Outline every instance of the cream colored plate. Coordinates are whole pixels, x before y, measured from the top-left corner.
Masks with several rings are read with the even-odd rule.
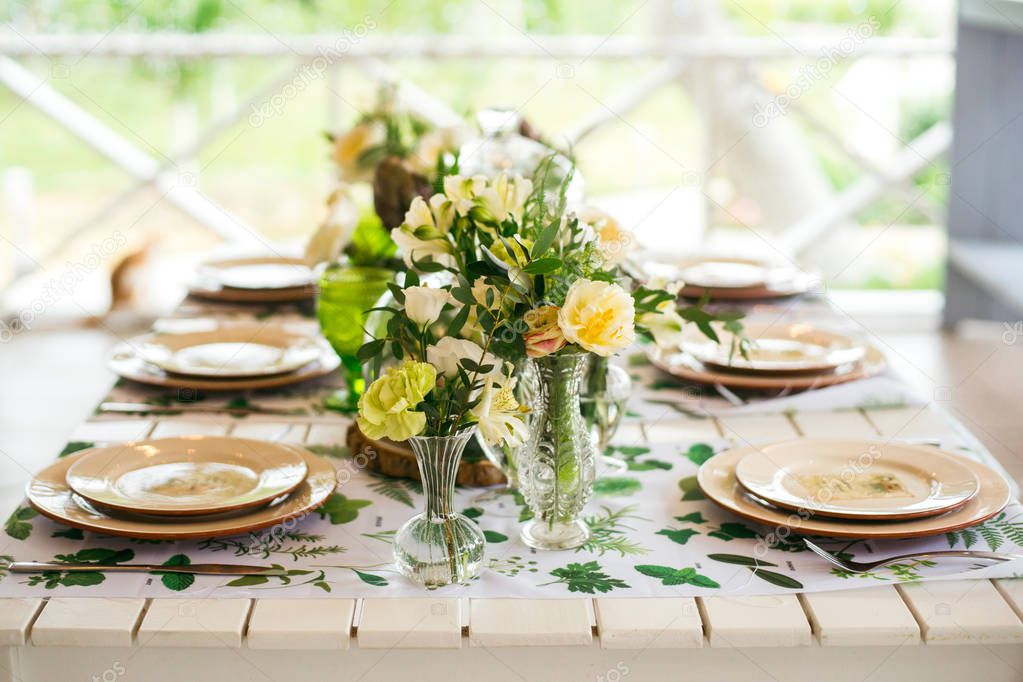
[[[744,390],[758,390],[769,391],[814,389],[862,379],[877,375],[886,368],[886,361],[883,354],[875,347],[867,345],[864,357],[861,361],[841,366],[828,373],[770,373],[744,374],[733,371],[716,371],[704,365],[687,353],[658,348],[650,344],[647,348],[648,356],[654,366],[683,381],[709,385],[720,384],[727,387]]]
[[[150,335],[145,335],[116,346],[112,351],[108,363],[111,369],[120,376],[141,383],[163,387],[207,391],[245,391],[281,387],[324,376],[336,370],[340,364],[338,356],[324,339],[316,339],[311,342],[318,352],[313,360],[292,371],[263,376],[245,377],[200,377],[170,373],[150,363],[142,354],[141,347]],[[226,329],[235,323],[216,323]]]
[[[289,331],[279,324],[238,322],[229,324],[217,324],[210,329],[177,333],[159,332],[137,337],[132,341],[143,359],[165,371],[192,376],[229,378],[264,376],[292,371],[315,361],[322,351],[314,338]]]
[[[207,262],[201,268],[201,274],[215,281],[222,287],[250,290],[277,290],[312,286],[316,281],[312,270],[304,260],[297,258],[271,257],[229,259]]]
[[[720,339],[720,345],[708,339],[692,325],[685,330],[680,348],[708,367],[757,372],[824,372],[860,361],[866,353],[865,344],[851,337],[802,323],[784,325],[744,324],[744,335],[750,342],[746,358],[737,351],[731,352],[734,335],[718,324],[714,325]]]
[[[306,515],[326,502],[336,486],[335,470],[330,462],[303,449],[292,447],[306,463],[309,475],[294,491],[268,506],[260,507],[252,511],[216,517],[198,517],[190,519],[158,521],[127,517],[114,517],[100,511],[73,493],[66,481],[67,470],[90,451],[84,450],[59,460],[36,475],[26,488],[29,503],[41,514],[59,523],[103,534],[144,539],[194,539],[244,534],[283,523],[289,520]]]
[[[737,289],[764,286],[769,276],[770,268],[763,263],[751,260],[722,258],[707,258],[683,264],[679,271],[679,277],[688,286],[706,288]]]
[[[979,491],[979,482],[971,470],[960,460],[931,447],[897,443],[814,438],[795,440],[764,447],[742,459],[736,467],[736,476],[742,486],[755,495],[777,506],[835,518],[888,520],[914,518],[942,513],[964,504]]]
[[[307,467],[302,457],[292,449],[264,441],[223,437],[183,437],[134,442],[93,449],[68,469],[66,481],[73,490],[87,500],[115,510],[156,515],[177,516],[217,514],[266,504],[296,488],[307,475]]]
[[[700,467],[697,479],[701,489],[711,501],[743,518],[774,528],[785,528],[798,534],[861,539],[888,538],[907,538],[934,535],[949,532],[978,524],[998,514],[1010,502],[1010,489],[1002,477],[987,467],[966,458],[958,458],[977,478],[980,484],[979,492],[965,504],[944,514],[915,519],[892,521],[859,521],[821,518],[803,513],[761,505],[752,499],[735,477],[736,466],[744,456],[756,452],[756,448],[738,448],[717,454]]]

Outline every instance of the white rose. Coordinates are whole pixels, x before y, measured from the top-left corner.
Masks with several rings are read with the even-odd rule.
[[[558,314],[558,324],[568,342],[577,344],[587,351],[606,357],[631,345],[635,338],[634,320],[635,312],[633,297],[619,285],[605,282],[581,279],[574,282],[567,293],[565,302]]]
[[[447,304],[456,304],[455,300],[447,290],[420,286],[413,286],[404,289],[405,302],[404,307],[406,315],[411,320],[422,328],[433,324],[439,317],[443,308]]]
[[[459,364],[462,359],[467,358],[480,365],[492,365],[492,369],[484,376],[501,373],[502,364],[500,360],[490,353],[485,353],[481,347],[473,341],[451,337],[443,337],[436,344],[427,347],[427,361],[436,368],[443,375],[448,378],[457,377]]]

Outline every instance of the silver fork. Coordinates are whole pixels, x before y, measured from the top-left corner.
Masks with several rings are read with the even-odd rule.
[[[864,573],[883,566],[894,564],[906,559],[924,559],[948,557],[972,558],[982,560],[999,562],[1023,559],[1023,555],[967,550],[953,550],[926,552],[918,552],[890,557],[876,561],[866,562],[861,562],[841,559],[808,540],[804,539],[805,545],[816,554],[830,563],[845,570],[856,573]]]

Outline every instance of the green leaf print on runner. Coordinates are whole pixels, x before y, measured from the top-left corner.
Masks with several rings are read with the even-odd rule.
[[[720,584],[708,577],[698,573],[695,568],[690,567],[678,569],[670,567],[657,565],[635,565],[635,570],[644,575],[658,579],[666,586],[688,584],[699,587],[710,588],[720,588]]]
[[[263,589],[277,589],[293,585],[304,585],[311,584],[327,592],[331,591],[330,585],[325,581],[325,572],[321,570],[317,571],[305,569],[291,569],[286,571],[285,575],[277,576],[243,576],[227,583],[224,587],[256,587],[269,584],[273,579],[279,583]],[[314,576],[298,583],[293,583],[294,578],[309,575]],[[278,564],[271,564],[271,568],[282,569],[285,568]]]
[[[351,570],[365,583],[377,587],[385,587],[389,584],[387,580],[381,576],[353,569]]]
[[[699,535],[698,531],[691,529],[678,529],[666,528],[658,531],[654,534],[665,536],[677,544],[685,545],[692,536]]]
[[[651,448],[644,446],[609,445],[605,450],[605,455],[609,457],[614,457],[616,452],[620,455],[620,459],[626,462],[629,471],[671,470],[672,463],[654,458],[645,459],[640,461],[638,458],[651,452]]]
[[[595,480],[593,486],[593,494],[597,497],[629,496],[638,491],[643,487],[638,479],[630,477],[602,477]]]
[[[698,443],[691,446],[684,455],[696,466],[700,466],[708,460],[714,455],[714,450],[709,445],[702,443]]]
[[[596,561],[592,561],[584,563],[570,563],[563,568],[557,568],[549,572],[558,580],[540,585],[565,584],[570,592],[577,592],[591,594],[609,592],[616,588],[627,588],[631,587],[622,580],[607,575]]]
[[[637,541],[629,539],[627,532],[636,530],[625,524],[626,520],[631,519],[647,521],[648,519],[634,515],[635,506],[627,506],[617,512],[603,505],[601,514],[585,517],[584,521],[591,530],[591,536],[587,542],[578,548],[576,552],[584,551],[595,552],[601,557],[608,551],[616,552],[621,556],[646,554],[649,550],[640,545]]]
[[[681,501],[697,501],[706,499],[697,482],[696,476],[689,476],[678,481],[678,488],[683,492]]]
[[[154,575],[160,575],[162,584],[169,589],[173,591],[183,591],[192,585],[195,580],[194,574],[182,573],[165,573],[154,570]],[[183,554],[176,554],[160,565],[167,566],[187,566],[191,564],[190,558]]]
[[[504,542],[508,540],[508,536],[505,535],[496,531],[488,530],[483,530],[484,536],[487,542],[493,544]]]
[[[84,534],[82,530],[78,528],[66,527],[55,530],[50,536],[56,538],[58,537],[74,540],[84,540]]]
[[[370,473],[375,480],[367,486],[374,492],[409,507],[415,508],[416,504],[412,494],[422,494],[421,483],[408,479],[402,479],[394,478],[373,472]]]
[[[1006,519],[1007,514],[1003,512],[996,517],[977,526],[947,533],[946,537],[950,548],[954,548],[960,540],[965,548],[970,549],[982,539],[991,551],[996,551],[1007,542],[1023,546],[1023,522]]]
[[[37,516],[36,510],[30,507],[19,507],[8,517],[4,528],[7,535],[18,540],[26,540],[31,534],[33,527],[30,520]]]
[[[70,587],[86,587],[100,584],[105,581],[105,576],[100,570],[94,571],[74,572],[50,571],[31,576],[23,583],[30,586],[42,585],[46,589],[54,589],[59,586]],[[60,563],[76,563],[95,564],[99,570],[104,566],[129,561],[134,558],[135,554],[133,550],[127,549],[116,550],[103,548],[91,548],[81,550],[72,554],[59,554],[54,557],[54,561]]]
[[[61,458],[79,451],[96,446],[94,442],[86,441],[69,441],[59,454],[57,458]]]
[[[726,554],[708,554],[708,559],[722,563],[744,566],[750,570],[753,575],[767,582],[780,587],[791,589],[803,589],[802,583],[786,575],[762,568],[769,565],[776,568],[777,564],[742,555]]]
[[[725,522],[712,531],[708,532],[709,536],[728,541],[738,538],[749,539],[758,537],[757,533],[741,522]]]
[[[336,525],[344,524],[353,521],[358,517],[359,510],[373,503],[369,500],[350,499],[339,493],[333,493],[324,505],[315,511],[322,518],[329,518],[331,524]]]

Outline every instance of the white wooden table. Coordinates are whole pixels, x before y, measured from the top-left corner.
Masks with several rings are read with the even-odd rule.
[[[0,600],[0,681],[163,680],[391,680],[409,677],[427,680],[593,680],[607,681],[679,678],[726,680],[1023,680],[1023,580],[1004,579],[875,586],[843,592],[776,596],[637,599],[589,598],[550,600],[421,598],[413,599],[143,599],[69,598]],[[720,436],[742,443],[821,435],[873,438],[932,438],[950,434],[955,428],[933,409],[901,409],[749,416],[699,420],[682,417],[642,428],[648,440]],[[283,422],[175,419],[86,422],[71,439],[105,442],[188,433],[225,434],[297,442],[342,442],[341,427]]]

